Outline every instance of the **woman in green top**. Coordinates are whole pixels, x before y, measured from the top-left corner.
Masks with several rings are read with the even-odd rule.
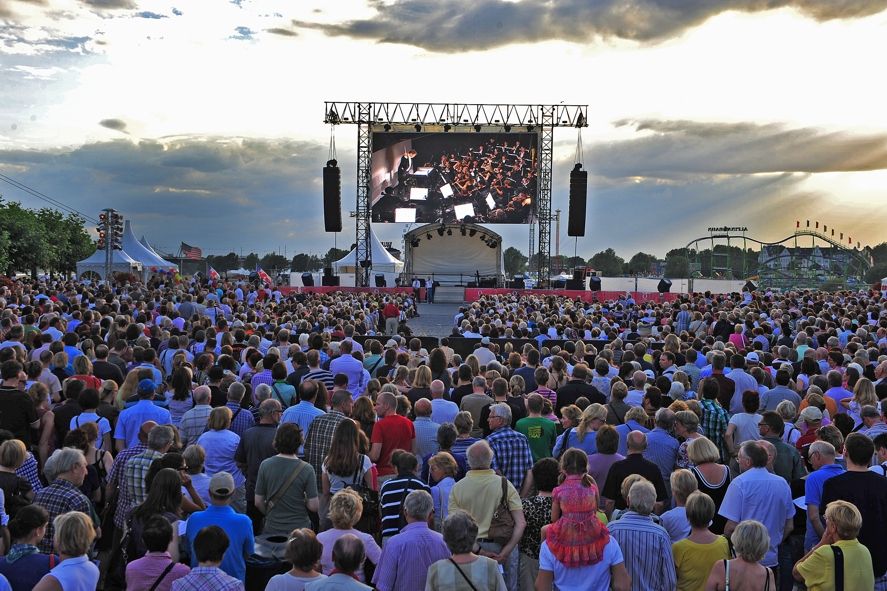
[[[727,538],[710,533],[708,527],[715,512],[715,502],[706,494],[698,491],[689,495],[685,504],[685,515],[691,526],[690,536],[673,544],[672,550],[677,576],[677,591],[703,591],[712,567],[716,562],[729,558],[729,548]]]

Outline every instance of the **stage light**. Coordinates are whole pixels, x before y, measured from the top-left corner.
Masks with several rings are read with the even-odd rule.
[[[480,124],[476,124],[474,127],[474,129],[476,132],[480,132],[482,127]]]
[[[498,243],[496,241],[492,241],[487,244],[489,248],[494,249],[498,246]]]
[[[453,235],[451,227],[447,229],[447,234],[448,236],[452,236]]]
[[[386,132],[390,132],[392,128],[391,125],[386,123],[383,127],[384,131]]]
[[[444,229],[443,227],[439,227],[437,230],[438,235],[442,237],[444,234]]]
[[[532,132],[535,130],[535,126],[531,125],[527,125],[526,127],[526,131],[528,132]]]
[[[427,233],[426,235],[428,240],[431,240],[432,238],[432,237],[431,233]]]
[[[504,127],[504,131],[507,133],[511,132],[512,126],[507,124]]]
[[[450,184],[446,184],[440,187],[440,191],[443,197],[445,198],[453,196],[453,192],[452,188]]]
[[[416,208],[395,208],[395,223],[416,223]]]
[[[421,132],[422,127],[421,125],[417,123],[414,127],[416,131],[417,132]]]
[[[443,128],[444,130],[444,132],[449,132],[452,128],[453,127],[449,124],[445,124]]]
[[[461,234],[463,237],[467,235],[466,228],[463,226],[461,226],[460,229]]]
[[[472,237],[476,236],[477,230],[472,228],[469,232],[469,236]]]
[[[428,189],[424,188],[412,187],[410,190],[410,201],[419,200],[423,201],[427,199],[428,193]]]
[[[420,239],[418,238],[413,238],[411,242],[411,246],[414,247],[414,248],[419,246],[420,244]]]
[[[456,219],[460,221],[469,216],[474,217],[475,215],[473,204],[467,203],[468,204],[455,205],[454,208]]]

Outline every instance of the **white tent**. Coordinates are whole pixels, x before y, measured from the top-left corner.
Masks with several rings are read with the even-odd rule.
[[[129,220],[125,221],[122,241],[123,249],[129,256],[142,264],[142,269],[143,279],[147,279],[151,274],[155,273],[178,270],[178,265],[165,260],[156,253],[137,240],[134,234]]]
[[[250,275],[250,271],[242,267],[238,269],[230,270],[225,272],[229,277],[240,276],[246,277]]]
[[[374,233],[370,228],[371,255],[372,261],[372,271],[379,273],[390,273],[397,274],[401,273],[404,267],[404,263],[389,253],[384,247]],[[332,263],[334,274],[338,275],[342,273],[355,273],[359,265],[356,259],[356,248],[339,260]]]
[[[77,263],[76,268],[78,278],[90,278],[93,274],[103,280],[106,279],[105,274],[105,250],[96,250],[95,253],[86,259]],[[129,256],[125,251],[117,250],[112,250],[111,273],[129,273],[140,274],[143,268],[142,263]]]

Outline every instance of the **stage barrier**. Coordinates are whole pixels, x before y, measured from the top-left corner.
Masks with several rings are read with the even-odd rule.
[[[503,288],[467,288],[465,292],[466,301],[472,302],[483,296],[490,295],[503,295],[515,293],[519,295],[535,296],[539,297],[556,296],[574,299],[578,298],[585,302],[601,302],[609,300],[615,300],[626,295],[625,291],[601,291],[597,292],[574,290],[518,290]],[[680,294],[674,293],[661,294],[654,292],[630,292],[632,297],[637,303],[674,301],[678,299]]]

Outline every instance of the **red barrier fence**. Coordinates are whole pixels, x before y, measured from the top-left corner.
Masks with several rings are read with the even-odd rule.
[[[574,290],[518,290],[502,288],[467,288],[465,292],[466,301],[474,301],[485,295],[498,295],[516,293],[520,295],[543,296],[556,296],[572,298],[578,298],[586,302],[599,302],[617,299],[624,296],[626,292],[618,291],[601,291],[597,292]],[[633,299],[638,303],[650,301],[654,302],[675,301],[681,294],[671,293],[660,294],[655,292],[630,292]]]

